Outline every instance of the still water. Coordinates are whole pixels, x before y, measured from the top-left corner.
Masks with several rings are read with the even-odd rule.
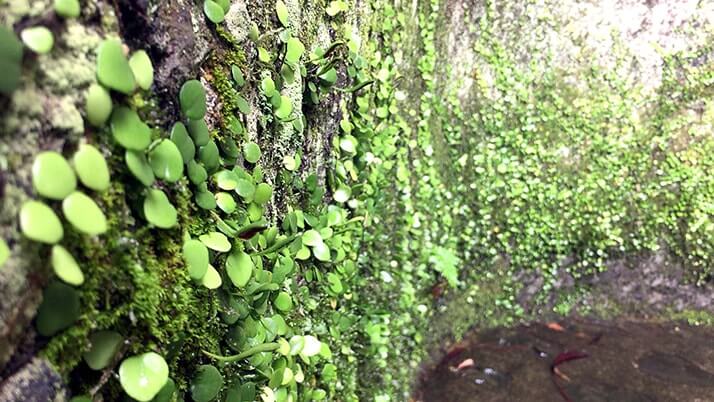
[[[465,340],[448,348],[437,363],[424,369],[415,399],[424,402],[510,402],[517,401],[540,402],[642,402],[659,401],[714,402],[714,329],[675,323],[659,324],[629,321],[613,322],[574,320],[565,322],[554,322],[488,330],[469,334]]]

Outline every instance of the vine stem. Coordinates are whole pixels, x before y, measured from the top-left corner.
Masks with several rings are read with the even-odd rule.
[[[252,356],[252,355],[263,352],[268,352],[276,350],[279,348],[279,344],[276,341],[271,343],[267,343],[255,346],[239,354],[230,356],[223,356],[214,354],[204,350],[201,351],[206,355],[217,360],[225,362],[233,362],[242,360]]]

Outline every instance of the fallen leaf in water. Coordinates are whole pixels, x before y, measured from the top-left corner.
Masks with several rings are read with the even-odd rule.
[[[556,322],[551,322],[546,324],[547,328],[548,328],[554,331],[562,332],[565,330],[561,325]]]
[[[473,359],[469,358],[462,361],[457,367],[457,371],[458,371],[474,366],[474,362]]]
[[[563,373],[556,367],[553,369],[553,373],[562,379],[569,382],[571,381],[569,377]]]

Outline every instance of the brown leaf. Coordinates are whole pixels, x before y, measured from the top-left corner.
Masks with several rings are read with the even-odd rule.
[[[547,328],[551,329],[551,330],[559,332],[563,332],[565,330],[559,323],[555,322],[550,322],[546,324]]]

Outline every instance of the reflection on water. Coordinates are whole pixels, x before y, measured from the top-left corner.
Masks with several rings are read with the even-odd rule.
[[[616,402],[663,401],[714,402],[714,329],[676,324],[657,324],[638,322],[610,322],[575,320],[570,322],[524,325],[512,328],[503,328],[471,333],[462,343],[451,346],[437,364],[425,369],[415,400],[426,402],[447,401],[461,402],[478,401]]]

